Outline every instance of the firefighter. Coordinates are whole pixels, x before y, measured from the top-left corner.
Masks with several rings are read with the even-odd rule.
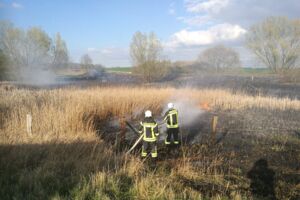
[[[142,134],[143,134],[143,140],[142,153],[142,157],[146,157],[150,150],[151,153],[151,157],[156,159],[157,155],[157,137],[159,136],[158,127],[158,126],[155,120],[153,119],[151,111],[147,110],[145,113],[145,118],[140,124],[139,132]]]
[[[167,130],[167,136],[165,140],[165,144],[168,145],[172,144],[171,143],[171,137],[173,137],[173,141],[175,145],[178,145],[179,143],[179,126],[178,117],[178,113],[177,109],[174,109],[174,104],[170,102],[169,104],[168,102],[168,108],[169,110],[165,113],[164,118],[165,124],[166,122]]]

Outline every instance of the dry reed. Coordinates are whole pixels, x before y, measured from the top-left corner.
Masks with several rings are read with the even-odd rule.
[[[95,119],[99,122],[104,122],[113,117],[129,116],[134,118],[139,116],[147,109],[151,109],[155,115],[160,115],[162,109],[168,101],[180,98],[196,101],[199,105],[199,110],[202,103],[208,104],[210,108],[221,110],[238,110],[250,108],[262,108],[272,110],[300,110],[300,100],[280,99],[271,97],[251,96],[244,94],[233,94],[226,90],[212,89],[192,89],[188,88],[182,89],[167,88],[123,87],[97,87],[95,88],[85,89],[71,88],[48,90],[39,90],[15,89],[7,91],[0,87],[0,104],[1,112],[0,129],[1,133],[0,138],[0,143],[5,144],[30,143],[42,143],[52,141],[58,141],[71,142],[77,140],[95,140]],[[29,136],[26,132],[26,114],[30,113],[33,118],[33,136]]]

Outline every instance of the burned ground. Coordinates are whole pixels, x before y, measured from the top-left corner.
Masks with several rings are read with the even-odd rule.
[[[274,199],[276,195],[276,199],[298,199],[300,194],[299,190],[300,178],[300,139],[298,134],[300,113],[288,110],[284,111],[269,111],[261,109],[250,109],[242,111],[230,110],[220,112],[217,111],[204,113],[198,120],[186,127],[181,127],[181,147],[173,146],[168,148],[163,144],[164,132],[159,144],[159,148],[158,169],[161,165],[166,169],[171,169],[175,164],[185,159],[189,160],[195,168],[202,169],[212,168],[226,174],[226,180],[245,195],[250,194],[259,198]],[[220,193],[225,194],[230,197],[230,188],[225,189],[224,185],[204,180],[195,180],[184,177],[178,177],[185,187],[190,187],[203,193],[209,196]],[[211,119],[213,115],[217,115],[219,120],[217,131],[216,140],[212,141],[210,125]],[[133,142],[134,134],[130,134],[131,130],[127,129],[128,137],[127,144],[123,149],[129,148]],[[260,160],[264,160],[269,166],[256,166]],[[140,152],[141,144],[139,144],[134,152],[138,156]],[[112,134],[116,133],[113,128],[114,132],[106,132],[106,134]],[[261,188],[259,191],[255,188]],[[262,178],[265,182],[260,181]]]
[[[151,86],[153,85],[159,87],[171,86],[178,88],[186,87],[201,88],[220,88],[229,90],[234,93],[243,92],[250,95],[272,96],[280,98],[300,99],[300,83],[292,83],[286,82],[276,75],[238,75],[239,74],[231,75],[213,74],[207,73],[192,75],[179,76],[171,80],[163,81],[157,83],[145,84],[139,75],[124,73],[103,73],[103,75],[93,80],[88,80],[84,79],[82,80],[58,81],[55,83],[44,85],[31,85],[19,83],[15,83],[13,87],[35,89],[46,88],[50,89],[59,88],[75,87],[82,88],[86,88],[98,86],[113,86],[122,85],[133,86],[143,84]],[[7,83],[7,90],[12,89],[11,85]],[[2,83],[0,84],[4,85],[6,84]]]
[[[295,99],[293,98],[299,99],[300,89],[300,84],[292,83],[287,83],[283,82],[280,78],[274,75],[264,75],[258,76],[244,75],[246,76],[238,75],[229,75],[207,74],[199,74],[192,76],[180,77],[168,83],[171,85],[176,87],[180,87],[187,86],[185,87],[208,88],[220,88],[227,89],[235,93],[238,92],[244,92],[251,95],[274,96],[274,97],[285,98],[285,97]]]

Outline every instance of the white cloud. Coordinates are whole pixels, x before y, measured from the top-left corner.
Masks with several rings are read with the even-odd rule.
[[[215,15],[219,13],[229,5],[230,1],[234,1],[232,0],[185,0],[185,7],[187,12],[192,13],[192,15],[189,15],[184,17],[180,17],[179,20],[186,24],[190,26],[198,26],[209,25],[214,24],[216,20],[214,18]]]
[[[14,8],[17,9],[23,8],[23,6],[21,4],[14,2],[10,5]]]
[[[211,25],[213,23],[213,19],[208,15],[199,16],[197,15],[198,16],[188,17],[178,17],[177,19],[190,26],[194,26]]]
[[[274,2],[274,0],[214,0],[186,0],[184,5],[187,13],[186,19],[190,19],[189,21],[198,16],[208,16],[215,22],[221,23],[225,23],[238,24],[244,27],[248,27],[270,16],[286,16],[292,18],[300,18],[300,5],[299,0],[286,0],[282,1],[278,0]],[[201,25],[200,23],[195,25]]]
[[[188,12],[197,13],[203,12],[214,13],[218,13],[229,4],[229,0],[191,0],[186,0],[185,2],[185,6]]]
[[[211,27],[206,30],[190,31],[189,31],[185,29],[175,33],[172,35],[169,42],[165,43],[165,47],[168,48],[176,48],[182,46],[197,46],[214,44],[215,43],[229,41],[237,39],[247,32],[247,31],[238,25],[234,25],[225,23],[223,24],[219,24]]]

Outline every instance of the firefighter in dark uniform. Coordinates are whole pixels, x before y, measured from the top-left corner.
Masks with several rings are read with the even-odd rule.
[[[167,126],[167,136],[165,140],[165,144],[168,145],[172,144],[171,143],[171,139],[173,136],[173,141],[175,145],[178,145],[179,143],[179,127],[178,116],[178,112],[174,107],[173,103],[168,103],[168,106],[169,110],[165,113],[164,118],[164,120]]]
[[[156,158],[157,156],[157,137],[159,136],[158,125],[154,119],[153,119],[151,111],[147,110],[145,113],[145,118],[140,124],[139,132],[142,134],[143,134],[143,140],[142,153],[142,157],[146,157],[149,152],[151,152],[151,156],[152,158]]]

